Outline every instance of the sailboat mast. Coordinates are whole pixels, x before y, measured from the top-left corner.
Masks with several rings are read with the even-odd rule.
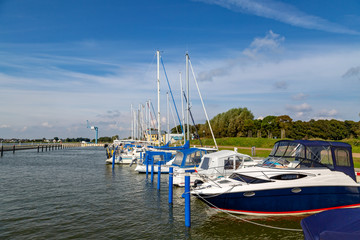
[[[150,144],[152,144],[152,138],[151,123],[151,114],[150,105],[151,103],[149,98],[148,105],[148,118],[149,120],[148,125],[149,123],[148,127],[149,131]]]
[[[186,82],[187,100],[187,114],[186,118],[187,130],[187,140],[190,140],[190,129],[189,120],[190,108],[190,104],[189,85],[189,56],[187,52],[186,55]]]
[[[182,123],[184,127],[185,120],[184,113],[183,95],[183,88],[182,79],[181,72],[179,72],[180,82],[180,92],[181,90],[180,96],[181,100],[182,114]],[[186,137],[185,132],[186,130],[183,128],[182,131],[184,143],[184,145],[186,141]]]
[[[160,52],[161,51],[157,50],[157,84],[158,102],[158,144],[160,147],[161,143],[161,124],[160,107]]]
[[[167,137],[166,141],[167,143],[170,139],[170,118],[169,103],[169,95],[167,91]]]

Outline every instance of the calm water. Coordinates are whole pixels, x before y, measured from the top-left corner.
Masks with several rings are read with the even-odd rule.
[[[303,234],[299,232],[282,231],[256,226],[242,221],[226,214],[217,212],[193,197],[191,201],[192,214],[191,219],[192,228],[185,228],[184,223],[184,199],[180,198],[184,188],[174,188],[174,206],[169,208],[167,185],[168,175],[163,175],[161,182],[161,190],[157,191],[157,176],[152,185],[145,175],[136,173],[134,167],[124,166],[116,166],[114,170],[109,166],[105,165],[105,149],[100,148],[77,148],[57,150],[38,153],[34,150],[19,151],[14,154],[6,151],[0,161],[0,239],[280,239],[303,239]],[[260,223],[274,226],[301,229],[300,224],[301,218],[253,218],[247,217],[247,219]]]

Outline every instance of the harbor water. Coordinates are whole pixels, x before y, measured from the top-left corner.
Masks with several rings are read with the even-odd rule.
[[[100,147],[62,149],[38,153],[36,150],[25,150],[14,153],[6,152],[0,160],[0,239],[263,239],[303,239],[302,232],[280,230],[259,226],[242,221],[239,217],[261,224],[278,227],[294,229],[301,229],[300,220],[305,216],[297,217],[253,217],[236,215],[236,217],[211,209],[195,197],[191,197],[191,228],[185,227],[184,209],[183,188],[174,188],[174,202],[172,206],[168,204],[168,175],[163,174],[161,180],[161,189],[157,191],[157,176],[152,184],[145,174],[139,174],[134,171],[135,166],[115,166],[114,170],[110,165],[105,165],[105,149]]]

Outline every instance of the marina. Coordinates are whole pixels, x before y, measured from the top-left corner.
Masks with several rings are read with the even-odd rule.
[[[22,151],[15,154],[6,152],[0,162],[0,177],[1,181],[0,202],[2,209],[0,239],[44,239],[52,238],[61,239],[78,238],[97,239],[101,238],[118,239],[275,239],[283,238],[288,239],[303,239],[300,222],[303,217],[271,217],[261,218],[249,216],[233,216],[209,208],[196,198],[191,197],[191,228],[185,227],[184,210],[184,200],[181,196],[184,192],[184,188],[174,188],[173,204],[169,206],[167,185],[168,175],[162,175],[161,182],[162,188],[157,190],[157,177],[152,184],[145,174],[139,174],[134,171],[135,166],[117,165],[113,170],[111,165],[104,164],[104,147],[83,148],[64,149],[57,151],[38,153],[34,150]],[[275,227],[294,229],[300,229],[300,231],[287,231],[259,226],[246,222],[241,219]]]

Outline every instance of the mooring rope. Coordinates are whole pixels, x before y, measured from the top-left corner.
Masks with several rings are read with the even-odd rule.
[[[286,228],[272,226],[264,224],[254,222],[240,217],[236,215],[232,214],[229,212],[219,208],[213,204],[211,203],[201,196],[196,192],[196,195],[208,204],[218,211],[220,211],[238,219],[248,223],[263,227],[279,230],[290,231],[298,232],[302,232],[303,231],[302,229],[298,229]],[[193,190],[194,190],[192,187],[190,188]],[[226,193],[228,191],[227,189]],[[224,193],[219,194],[220,195]]]

